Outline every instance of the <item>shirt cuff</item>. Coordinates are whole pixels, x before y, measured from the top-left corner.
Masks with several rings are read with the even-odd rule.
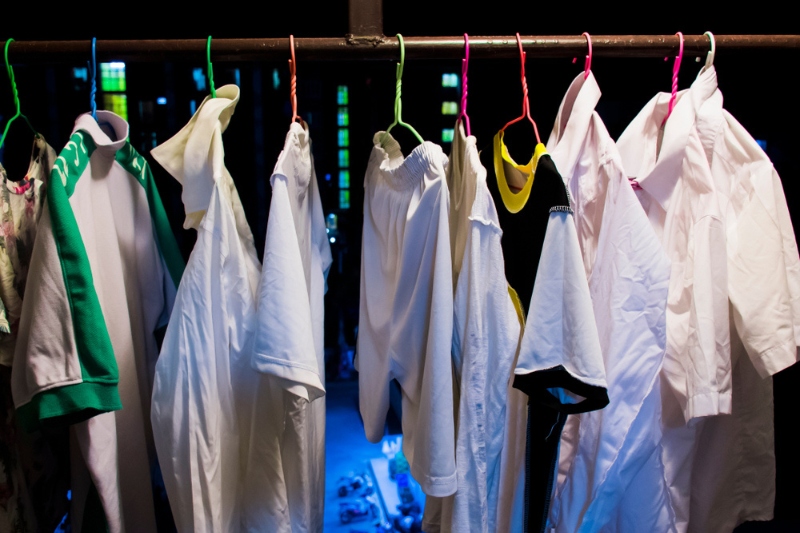
[[[712,416],[723,414],[730,414],[732,410],[732,397],[731,392],[719,393],[721,392],[709,392],[709,393],[694,395],[688,401],[684,411],[684,416],[686,421],[701,417]]]
[[[758,373],[762,378],[766,378],[775,374],[793,365],[798,359],[798,351],[795,341],[782,346],[776,346],[765,351],[751,358],[751,360]]]
[[[305,365],[290,362],[285,359],[277,358],[261,354],[255,354],[252,360],[252,368],[261,373],[275,376],[285,382],[284,389],[309,402],[325,395],[325,388],[319,375],[315,370]]]
[[[455,493],[457,488],[457,473],[454,471],[451,475],[443,477],[437,477],[428,475],[421,471],[416,464],[411,466],[411,474],[420,485],[421,489],[427,496],[443,497],[449,496]]]

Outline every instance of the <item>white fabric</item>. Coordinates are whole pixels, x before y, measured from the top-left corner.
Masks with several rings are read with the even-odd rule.
[[[271,437],[263,434],[273,431],[281,436],[281,464],[283,469],[293,532],[322,532],[325,491],[324,311],[325,280],[332,260],[313,162],[309,132],[297,123],[292,123],[271,178],[272,193],[258,301],[258,323],[252,363],[256,370],[274,377],[274,384],[287,390],[277,401],[263,406],[264,411],[286,411],[281,424],[270,429],[258,416],[254,417],[253,440]],[[249,484],[245,497],[252,505],[248,514],[249,530],[256,530],[261,524],[260,513],[265,512],[264,492]],[[252,457],[249,470],[258,469],[259,457]],[[267,476],[254,476],[266,482]]]
[[[692,469],[700,418],[731,412],[731,373],[728,305],[727,248],[724,216],[696,124],[692,92],[682,91],[677,94],[677,102],[662,131],[661,124],[667,113],[669,93],[660,93],[650,101],[619,138],[618,146],[628,177],[636,179],[642,188],[637,194],[672,263],[667,308],[667,348],[662,373],[662,458],[676,530],[685,531],[688,526]],[[644,495],[649,486],[633,484],[630,490]]]
[[[507,409],[504,417],[505,421],[504,444],[501,455],[499,490],[497,512],[497,532],[502,533],[516,533],[523,530],[525,506],[524,498],[527,424],[528,414],[528,395],[513,386],[513,374],[507,385],[508,394]],[[524,321],[521,317],[520,307],[520,339],[524,330]],[[516,367],[519,348],[519,345],[511,368]]]
[[[69,200],[91,268],[91,274],[119,371],[118,391],[124,409],[103,413],[71,426],[71,431],[79,446],[80,454],[73,454],[72,475],[88,481],[73,493],[73,515],[81,517],[89,487],[87,471],[98,493],[110,532],[155,530],[155,519],[150,472],[153,459],[148,420],[149,363],[157,357],[156,341],[153,334],[164,312],[169,312],[172,294],[165,291],[168,275],[157,246],[145,189],[114,158],[128,139],[128,124],[116,114],[98,111],[98,119],[108,124],[114,139],[101,130],[97,121],[87,114],[77,118],[73,132],[81,130],[97,145]],[[63,373],[76,371],[79,379],[81,374],[76,353],[62,272],[51,223],[49,208],[45,206],[33,252],[17,347],[18,368],[39,380],[51,380],[51,387],[62,386]],[[27,359],[43,352],[50,362],[43,366]],[[81,532],[79,517],[72,527]]]
[[[475,138],[464,134],[463,125],[458,125],[453,143],[448,170],[448,186],[451,198],[450,224],[455,290],[453,342],[452,351],[457,407],[456,457],[458,489],[454,495],[441,500],[432,497],[426,498],[424,529],[425,533],[450,532],[497,532],[497,512],[500,489],[500,465],[505,433],[505,414],[508,395],[508,385],[520,335],[520,324],[506,284],[501,241],[502,232],[493,200],[486,183],[487,171],[481,164]]]
[[[571,193],[577,231],[587,275],[609,388],[609,405],[603,409],[570,417],[562,433],[556,494],[551,505],[548,527],[559,532],[627,531],[610,522],[615,511],[619,511],[628,486],[634,477],[659,455],[661,398],[658,378],[663,360],[666,342],[666,305],[669,280],[669,261],[624,173],[616,147],[595,109],[601,93],[592,72],[586,79],[581,72],[572,83],[563,100],[547,147]],[[647,480],[666,494],[662,475]],[[663,523],[652,531],[666,531]]]
[[[385,419],[389,406],[390,380],[397,379],[402,392],[403,451],[409,462],[412,474],[427,495],[442,497],[456,491],[455,441],[451,352],[453,325],[453,288],[448,216],[449,198],[446,180],[447,157],[438,145],[428,142],[418,145],[405,160],[398,144],[387,132],[377,132],[366,173],[357,364],[359,374],[360,408],[368,441],[377,442],[384,436]]]
[[[731,307],[731,353],[733,372],[733,395],[732,416],[708,419],[701,428],[692,479],[692,494],[689,532],[728,531],[747,520],[770,520],[773,516],[775,497],[774,413],[771,375],[793,364],[797,360],[796,333],[800,320],[797,289],[800,284],[800,261],[786,201],[779,177],[765,153],[741,125],[723,107],[723,98],[718,88],[715,68],[702,69],[692,87],[697,114],[698,129],[726,215],[728,246],[729,292]]]
[[[217,98],[207,98],[187,125],[172,138],[152,151],[152,155],[184,186],[184,198],[196,199],[186,205],[187,226],[198,229],[197,239],[179,287],[176,302],[157,363],[151,415],[157,451],[174,519],[179,531],[240,531],[244,462],[243,455],[249,444],[249,401],[255,393],[257,376],[250,363],[255,323],[255,298],[260,268],[253,242],[232,178],[225,167],[222,135],[239,99],[239,88],[229,85],[217,89]]]
[[[597,387],[606,388],[606,378],[591,300],[572,213],[565,211],[552,211],[549,218],[526,322],[520,346],[520,351],[514,372],[517,377],[562,366],[573,377],[584,383]],[[559,388],[558,392],[562,403],[575,403],[568,391]]]

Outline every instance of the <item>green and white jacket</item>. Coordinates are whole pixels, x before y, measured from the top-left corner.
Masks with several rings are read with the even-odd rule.
[[[167,322],[184,266],[148,165],[128,141],[128,124],[114,113],[99,111],[96,120],[87,114],[78,117],[73,134],[52,168],[47,198],[32,255],[13,366],[12,391],[20,422],[29,429],[45,424],[73,423],[84,460],[104,507],[109,530],[155,531],[150,474],[152,432],[148,419],[153,370],[159,352],[154,332]],[[80,507],[83,494],[74,490],[74,502]]]

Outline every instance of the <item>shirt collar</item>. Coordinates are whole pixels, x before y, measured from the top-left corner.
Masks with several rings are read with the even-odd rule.
[[[76,120],[73,132],[82,131],[90,135],[96,146],[96,152],[112,157],[115,155],[118,150],[124,146],[128,139],[129,133],[129,125],[123,118],[109,111],[98,110],[96,121],[90,113],[81,114]],[[109,130],[114,138],[114,140],[105,132]]]
[[[725,121],[723,111],[723,97],[718,88],[716,71],[713,66],[701,70],[691,87],[692,97],[696,113],[696,125],[699,136],[708,160],[711,161],[715,142],[723,127]]]
[[[674,108],[665,125],[660,153],[656,154],[660,127],[669,107],[670,93],[659,93],[651,100],[624,131],[617,144],[623,165],[629,177],[636,180],[642,188],[656,200],[666,212],[670,198],[679,178],[688,140],[695,123],[695,112],[692,100],[688,90],[678,92]]]
[[[578,74],[571,84],[563,99],[550,136],[547,145],[547,150],[563,177],[567,179],[572,176],[583,146],[595,108],[601,96],[601,91],[591,70],[588,77],[582,72]]]
[[[224,156],[221,135],[227,128],[239,99],[240,89],[235,85],[226,85],[217,89],[217,98],[206,97],[187,125],[171,138],[150,151],[155,160],[165,168],[183,187],[182,198],[187,216],[184,227],[198,227],[201,215],[207,209],[214,183],[223,176]]]

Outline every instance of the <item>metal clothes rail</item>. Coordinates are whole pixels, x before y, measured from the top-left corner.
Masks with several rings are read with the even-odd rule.
[[[294,38],[296,54],[298,61],[396,60],[399,56],[399,43],[395,36],[349,34],[342,38]],[[206,38],[173,40],[98,40],[96,44],[97,60],[104,61],[158,62],[163,61],[197,61],[205,57]],[[592,35],[593,57],[662,57],[678,54],[679,38],[674,35]],[[289,38],[213,39],[211,55],[214,62],[284,60],[289,57]],[[85,62],[91,51],[91,40],[78,41],[14,41],[9,48],[9,57],[14,62],[37,63],[54,63]],[[715,35],[717,51],[800,50],[800,35]],[[548,58],[585,56],[587,47],[585,38],[580,36],[529,36],[522,36],[522,44],[529,57]],[[406,54],[409,59],[458,59],[464,56],[464,36],[436,37],[404,37]],[[471,58],[514,58],[519,56],[514,35],[501,36],[469,36]],[[686,35],[683,53],[689,56],[703,56],[709,49],[709,39],[703,35]]]

